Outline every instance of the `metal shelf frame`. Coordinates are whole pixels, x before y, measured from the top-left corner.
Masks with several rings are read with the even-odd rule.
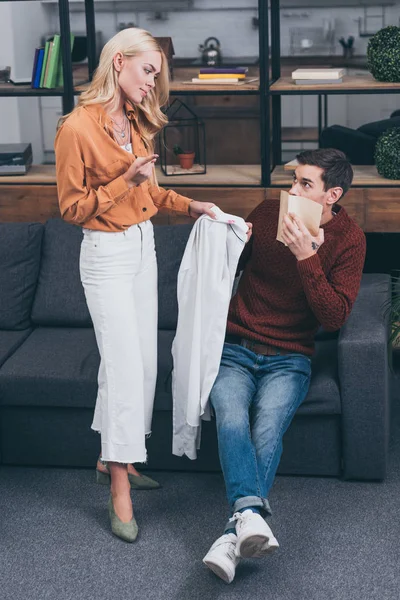
[[[268,188],[271,184],[271,174],[275,166],[281,165],[282,146],[281,133],[282,124],[281,121],[281,96],[286,95],[311,95],[318,96],[318,132],[321,133],[323,127],[327,127],[328,121],[328,95],[335,95],[396,94],[400,93],[400,87],[376,89],[372,88],[354,89],[348,88],[331,90],[324,87],[320,89],[299,89],[287,90],[271,89],[272,85],[277,82],[281,75],[280,68],[281,59],[280,44],[280,0],[271,0],[271,55],[272,77],[268,90],[268,95],[271,99],[272,113],[272,168],[269,175],[266,179]]]

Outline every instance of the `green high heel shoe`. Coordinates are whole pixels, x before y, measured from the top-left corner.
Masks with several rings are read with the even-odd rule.
[[[121,521],[117,515],[115,511],[111,493],[110,495],[108,505],[109,515],[111,523],[111,529],[113,534],[127,542],[131,543],[135,541],[137,537],[138,533],[138,526],[136,521],[134,517],[130,521],[126,523]]]
[[[148,490],[157,489],[161,487],[160,483],[145,475],[139,475],[139,476],[129,473],[128,474],[128,478],[132,489],[137,490]],[[96,483],[103,485],[111,485],[111,477],[109,472],[105,473],[96,469]]]

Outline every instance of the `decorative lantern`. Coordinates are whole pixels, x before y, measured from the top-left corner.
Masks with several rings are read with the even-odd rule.
[[[168,176],[206,174],[205,141],[205,126],[202,120],[184,103],[176,98],[172,103],[164,112],[168,118],[168,123],[162,131],[159,137],[159,145],[160,165],[163,173]]]

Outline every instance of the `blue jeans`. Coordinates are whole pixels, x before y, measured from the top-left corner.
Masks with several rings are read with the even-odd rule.
[[[311,372],[311,359],[299,352],[286,355],[266,356],[255,353],[240,345],[225,343],[218,375],[211,392],[210,399],[216,418],[220,460],[224,476],[228,500],[232,513],[250,506],[260,507],[262,514],[267,516],[271,514],[270,508],[267,498],[275,477],[282,451],[282,439],[297,409],[307,394]]]

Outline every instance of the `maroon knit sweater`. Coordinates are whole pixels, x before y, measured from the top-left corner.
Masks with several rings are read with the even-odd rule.
[[[239,262],[239,270],[244,269],[236,294],[231,301],[228,317],[227,332],[250,340],[273,345],[280,348],[310,355],[314,352],[314,337],[320,325],[327,331],[334,331],[340,328],[348,317],[358,292],[364,263],[366,246],[364,233],[340,205],[335,207],[336,212],[333,218],[324,226],[324,241],[316,254],[299,262],[286,245],[276,240],[279,209],[279,200],[265,200],[246,219],[253,223],[253,235],[243,252]]]

